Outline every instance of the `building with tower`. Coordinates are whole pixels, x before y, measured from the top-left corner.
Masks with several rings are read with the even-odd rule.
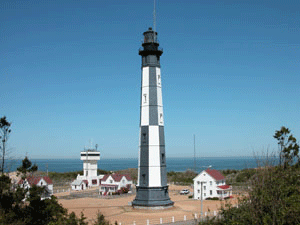
[[[80,155],[83,162],[83,175],[78,175],[76,179],[71,185],[73,190],[84,190],[87,187],[96,186],[99,186],[100,182],[104,175],[97,175],[97,163],[100,159],[100,152],[96,150],[98,149],[89,148],[82,151],[81,151]],[[81,183],[79,189],[78,189],[79,183]],[[81,186],[84,185],[85,183],[86,187]]]
[[[164,120],[162,98],[162,89],[160,63],[160,57],[163,52],[159,47],[159,44],[157,40],[157,32],[156,32],[150,28],[144,33],[144,41],[138,55],[142,55],[142,86],[141,91],[140,124],[139,162],[138,167],[138,182],[136,186],[136,197],[132,204],[134,208],[163,208],[172,207],[174,203],[170,200],[168,192],[166,165],[165,143],[164,136]]]

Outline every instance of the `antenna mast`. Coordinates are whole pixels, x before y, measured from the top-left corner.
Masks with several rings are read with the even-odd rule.
[[[153,15],[153,23],[154,37],[154,42],[156,42],[156,0],[154,0],[154,4]]]
[[[195,172],[197,172],[196,167],[196,153],[195,140],[195,133],[194,135],[194,168]]]

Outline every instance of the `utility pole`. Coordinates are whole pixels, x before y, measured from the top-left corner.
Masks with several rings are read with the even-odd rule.
[[[197,172],[196,169],[196,154],[195,141],[195,133],[194,136],[194,171]]]
[[[207,182],[201,181],[201,220],[203,217],[203,184]]]

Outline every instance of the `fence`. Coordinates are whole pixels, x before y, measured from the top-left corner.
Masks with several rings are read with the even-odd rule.
[[[125,196],[128,196],[135,195],[135,193],[134,191],[130,193],[117,195],[108,195],[104,196],[99,194],[99,189],[90,189],[78,191],[76,191],[69,189],[61,189],[60,192],[53,192],[56,193],[61,193],[65,192],[67,194],[61,195],[57,195],[57,198],[60,199],[68,199],[87,198],[91,198],[108,199],[112,199],[121,198]]]
[[[149,219],[142,221],[134,221],[131,223],[125,223],[119,222],[118,225],[156,225],[160,224],[169,225],[195,225],[204,220],[210,217],[217,216],[218,216],[218,211],[214,211],[210,212],[203,212],[203,216],[201,218],[201,215],[196,213],[191,215],[186,215],[179,217],[181,216],[175,216],[163,218]]]

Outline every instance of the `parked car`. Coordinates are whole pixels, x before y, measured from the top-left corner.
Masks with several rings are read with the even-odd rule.
[[[184,189],[180,191],[180,195],[185,195],[190,193],[189,189]]]

